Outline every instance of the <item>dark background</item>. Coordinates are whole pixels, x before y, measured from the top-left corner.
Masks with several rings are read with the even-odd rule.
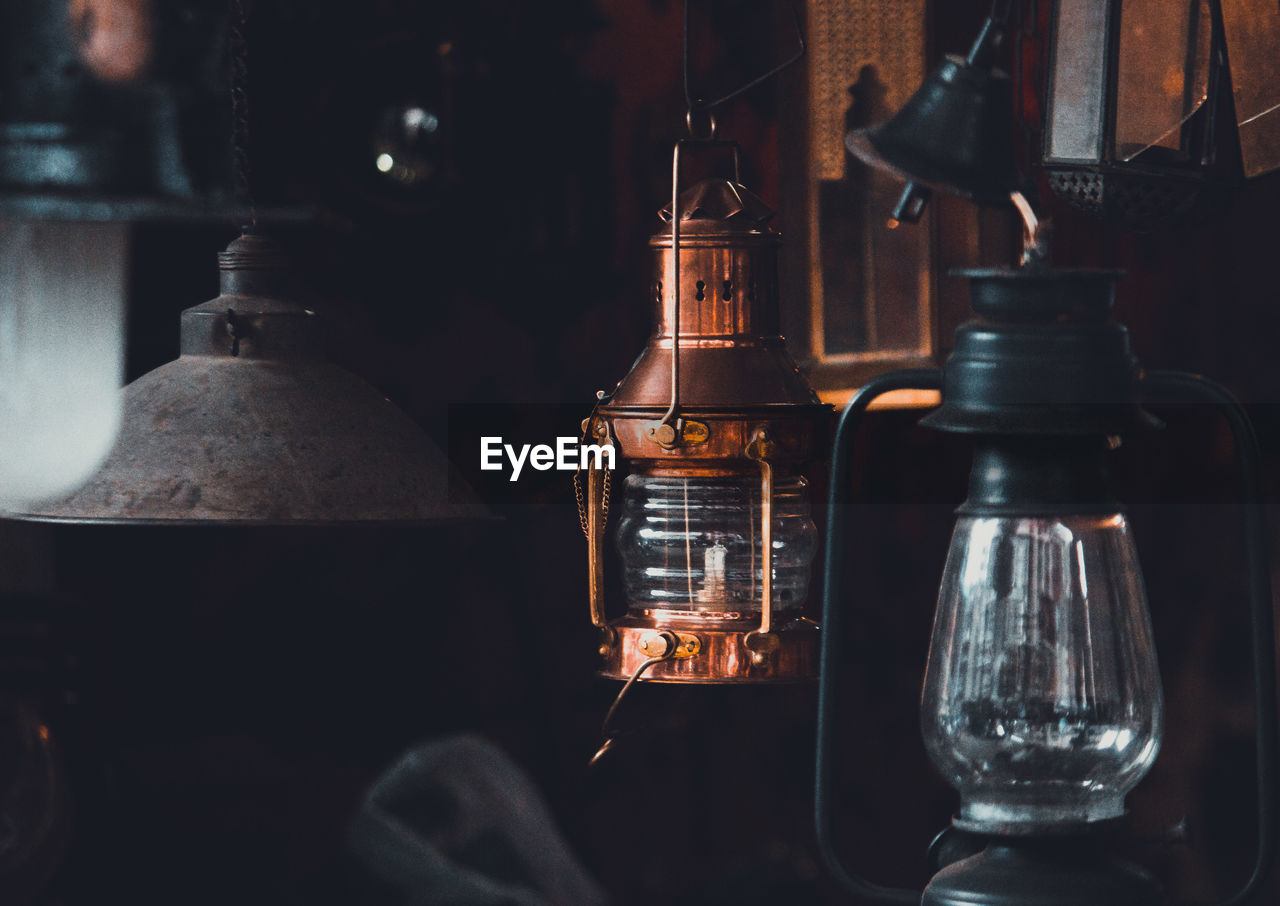
[[[585,549],[567,476],[543,472],[498,524],[472,530],[202,529],[0,526],[8,645],[33,626],[40,665],[10,683],[48,721],[71,776],[76,808],[69,854],[45,897],[49,903],[380,903],[359,871],[340,857],[342,831],[364,788],[409,745],[460,729],[475,730],[504,748],[542,788],[571,846],[617,902],[841,902],[817,858],[812,834],[813,686],[744,689],[639,687],[618,721],[626,732],[609,762],[587,770],[615,684],[595,678],[595,641],[586,612]],[[624,374],[649,333],[647,238],[669,193],[671,143],[683,135],[679,3],[667,0],[312,3],[260,0],[249,22],[252,184],[260,203],[319,205],[331,226],[283,231],[323,298],[337,359],[379,387],[444,445],[450,404],[590,404]],[[1252,725],[1240,531],[1226,427],[1208,412],[1161,410],[1169,429],[1128,442],[1116,455],[1117,489],[1128,500],[1146,574],[1166,693],[1165,749],[1151,774],[1129,799],[1137,829],[1149,837],[1188,815],[1190,845],[1147,844],[1134,854],[1184,896],[1223,895],[1242,879],[1253,857]],[[917,412],[872,416],[852,470],[859,505],[844,568],[852,595],[840,693],[840,848],[878,882],[923,885],[926,845],[955,809],[955,796],[926,762],[917,727],[917,701],[937,583],[968,466],[965,445],[914,429]],[[1145,366],[1209,373],[1245,399],[1258,422],[1272,500],[1280,464],[1280,369],[1274,353],[1280,309],[1274,287],[1276,177],[1249,183],[1216,217],[1138,237],[1082,217],[1049,199],[1060,263],[1125,267],[1118,311]],[[177,355],[177,312],[217,294],[214,255],[236,233],[232,228],[145,226],[135,230],[130,306],[129,379]],[[799,233],[805,214],[782,190],[785,168],[802,166],[804,148],[780,111],[802,101],[803,77],[795,70],[722,109],[720,134],[743,143],[744,181],[779,211],[779,229]],[[715,0],[695,5],[694,76],[714,96],[788,52],[787,13],[777,4]],[[408,195],[365,177],[375,113],[408,99],[441,109],[447,137],[437,178]],[[987,4],[935,2],[926,34],[931,55],[965,50]],[[783,260],[793,279],[805,266],[794,255]]]

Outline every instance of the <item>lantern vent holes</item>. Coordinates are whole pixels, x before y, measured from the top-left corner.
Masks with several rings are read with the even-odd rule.
[[[732,294],[732,282],[729,280],[723,280],[722,287],[721,297],[723,301],[730,301]]]
[[[705,298],[705,288],[706,284],[700,279],[696,284],[696,290],[697,290],[695,298],[699,301],[703,301]]]
[[[1195,211],[1201,195],[1200,186],[1192,181],[1181,181],[1164,178],[1149,179],[1136,175],[1073,170],[1049,170],[1048,175],[1049,185],[1055,194],[1074,208],[1136,230],[1150,230],[1164,223],[1176,222],[1187,217]]]

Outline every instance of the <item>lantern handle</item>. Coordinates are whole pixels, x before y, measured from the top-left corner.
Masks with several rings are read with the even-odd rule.
[[[888,906],[919,906],[921,891],[884,887],[870,883],[847,869],[833,845],[832,834],[834,819],[833,794],[832,724],[835,710],[835,690],[839,659],[838,647],[841,634],[841,577],[844,517],[842,503],[847,496],[848,466],[854,436],[864,413],[875,398],[895,390],[941,390],[942,372],[936,369],[913,369],[899,371],[876,377],[858,389],[841,414],[835,435],[830,478],[827,537],[825,552],[821,655],[819,678],[815,784],[815,827],[820,852],[829,871],[846,890],[863,900]]]
[[[665,648],[662,653],[649,657],[639,665],[620,690],[607,712],[601,727],[603,742],[588,762],[588,768],[594,768],[607,753],[613,750],[617,738],[612,730],[612,721],[626,695],[650,667],[675,657],[681,643],[679,638],[674,632],[664,631],[656,634],[664,640]]]
[[[773,450],[773,444],[765,428],[761,427],[754,432],[745,452],[746,457],[758,463],[761,471],[761,524],[762,572],[761,617],[760,626],[743,636],[743,644],[750,651],[752,664],[757,666],[765,663],[772,652],[778,649],[780,642],[778,638],[771,630],[773,602],[773,513],[774,477],[772,464],[768,458]]]
[[[1158,371],[1146,374],[1141,383],[1144,389],[1172,397],[1195,398],[1210,403],[1226,418],[1233,436],[1244,510],[1252,637],[1258,800],[1258,846],[1252,874],[1239,891],[1214,906],[1240,906],[1253,901],[1268,878],[1274,864],[1280,813],[1276,773],[1278,763],[1276,675],[1274,609],[1267,551],[1268,535],[1261,491],[1260,454],[1253,426],[1241,403],[1224,387],[1199,375],[1182,372]]]
[[[733,186],[735,193],[740,183],[740,148],[736,142],[715,140],[715,119],[710,117],[710,138],[681,139],[674,144],[672,160],[672,189],[671,212],[672,271],[668,283],[671,288],[671,314],[672,350],[670,376],[670,402],[666,411],[649,431],[649,437],[665,448],[678,447],[682,438],[682,427],[679,415],[679,403],[681,308],[680,269],[680,223],[681,213],[679,204],[681,161],[681,147],[687,143],[703,146],[718,146],[731,148],[733,164]],[[695,129],[691,111],[687,116],[690,130]]]
[[[610,471],[603,461],[594,467],[588,458],[585,467],[587,473],[585,502],[579,473],[574,475],[574,486],[582,529],[587,540],[588,554],[588,592],[591,623],[601,632],[600,653],[606,656],[615,642],[615,631],[608,623],[604,609],[604,560],[602,550],[602,539],[607,523],[610,486]],[[614,446],[608,423],[594,411],[582,424],[583,442],[599,439],[601,446]]]

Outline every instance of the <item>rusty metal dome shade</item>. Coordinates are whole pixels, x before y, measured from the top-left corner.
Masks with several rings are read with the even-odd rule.
[[[122,433],[103,467],[77,493],[22,514],[20,518],[69,522],[193,524],[423,523],[485,515],[461,481],[450,482],[447,456],[410,419],[368,383],[322,358],[317,316],[292,299],[288,264],[276,243],[259,235],[244,235],[219,255],[221,296],[181,313],[181,357],[148,373],[126,387]]]
[[[987,204],[1003,204],[1020,184],[1013,156],[1012,88],[1008,74],[949,55],[926,79],[898,113],[880,125],[848,132],[845,147],[864,163],[908,181]]]

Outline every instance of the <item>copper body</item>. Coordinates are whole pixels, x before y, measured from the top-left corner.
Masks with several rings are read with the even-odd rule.
[[[764,513],[771,513],[772,482],[822,458],[830,428],[831,408],[821,403],[786,350],[779,329],[777,254],[781,237],[767,226],[773,212],[748,190],[725,179],[707,179],[686,190],[679,198],[678,246],[673,246],[673,232],[667,229],[651,238],[655,267],[650,295],[656,310],[656,331],[630,372],[598,407],[589,427],[596,439],[612,441],[635,472],[693,478],[742,474],[761,475]],[[817,624],[790,611],[776,614],[762,603],[770,599],[771,569],[761,599],[729,618],[690,611],[647,609],[631,601],[627,615],[605,625],[599,596],[600,544],[598,537],[592,551],[593,619],[601,629],[604,677],[687,683],[785,682],[815,677],[817,666]],[[696,653],[654,641],[655,633],[696,639]],[[679,354],[677,392],[673,394],[672,354]],[[598,508],[588,521],[599,531]],[[659,214],[670,223],[671,207]],[[679,287],[677,328],[675,282]],[[763,550],[772,550],[766,532]]]
[[[718,620],[695,617],[684,619],[651,611],[645,616],[628,615],[612,622],[617,639],[606,654],[600,672],[603,677],[625,680],[634,674],[647,658],[639,645],[646,634],[660,628],[693,634],[700,642],[700,652],[690,657],[667,659],[648,667],[641,679],[651,682],[735,684],[800,681],[816,678],[819,658],[818,625],[811,620],[789,616],[773,630],[779,640],[778,649],[757,664],[742,640],[760,626],[760,615],[756,613],[737,620]]]

